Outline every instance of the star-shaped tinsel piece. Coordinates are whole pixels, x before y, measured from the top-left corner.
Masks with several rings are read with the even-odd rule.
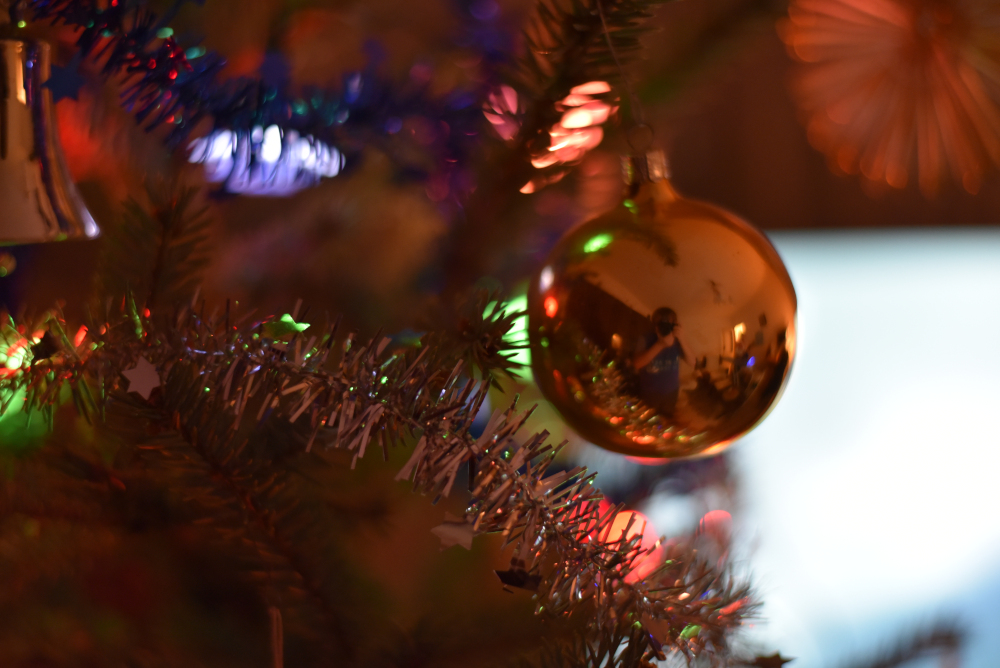
[[[279,319],[270,321],[263,323],[263,331],[266,336],[274,339],[278,339],[288,334],[297,333],[301,333],[311,326],[307,323],[299,323],[295,321],[292,315],[286,313]]]
[[[758,656],[752,663],[746,664],[758,668],[782,668],[783,665],[795,660],[791,658],[783,658],[780,654],[780,652],[776,652],[769,656]]]
[[[78,72],[81,62],[81,58],[78,52],[65,67],[52,65],[49,79],[42,86],[52,91],[53,103],[65,98],[78,99],[79,91],[86,81],[85,77]]]
[[[144,358],[140,357],[134,367],[121,373],[129,382],[129,391],[138,393],[145,399],[149,399],[152,390],[160,386],[161,382],[156,367]]]
[[[442,543],[442,549],[450,547],[454,545],[459,545],[469,551],[472,547],[472,541],[475,534],[470,524],[463,519],[455,517],[446,512],[445,515],[445,522],[430,531],[439,537]]]

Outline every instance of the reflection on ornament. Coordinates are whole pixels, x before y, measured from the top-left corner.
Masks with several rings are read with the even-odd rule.
[[[322,178],[337,176],[345,164],[343,155],[336,149],[311,137],[302,137],[292,130],[283,135],[279,126],[273,125],[266,128],[257,126],[249,134],[220,129],[191,143],[189,162],[203,164],[207,181],[224,184],[225,191],[249,195],[274,196],[289,195],[316,184]]]
[[[52,104],[52,92],[44,86],[50,76],[49,46],[40,42],[24,40],[0,39],[0,245],[22,244],[97,237],[99,229],[82,202],[69,176],[57,135]]]
[[[580,435],[603,447],[633,456],[668,458],[703,456],[719,452],[762,420],[781,393],[795,353],[796,295],[778,254],[760,232],[732,214],[711,205],[679,197],[667,180],[661,153],[630,162],[631,194],[619,207],[570,231],[554,248],[545,265],[534,278],[528,291],[529,337],[534,378],[546,396]]]
[[[1000,163],[1000,46],[996,37],[1000,21],[1000,6],[987,0],[792,0],[788,18],[779,24],[779,32],[791,55],[802,63],[795,86],[799,105],[808,116],[809,141],[827,155],[832,168],[845,174],[860,171],[868,179],[902,189],[916,170],[921,188],[927,195],[935,192],[947,171],[971,193],[978,191],[986,166]]]

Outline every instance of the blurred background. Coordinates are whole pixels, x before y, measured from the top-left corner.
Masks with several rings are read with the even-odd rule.
[[[806,665],[841,665],[876,648],[906,628],[926,626],[934,617],[953,616],[970,633],[960,666],[993,666],[1000,651],[996,629],[1000,623],[994,603],[1000,583],[1000,532],[992,518],[1000,508],[992,473],[998,462],[997,362],[989,355],[979,363],[966,353],[987,347],[1000,321],[1000,310],[992,304],[1000,284],[1000,230],[953,228],[929,230],[782,232],[771,235],[789,267],[799,295],[800,353],[785,395],[771,417],[733,448],[734,469],[742,479],[742,506],[733,519],[765,601],[763,632]],[[938,343],[955,354],[936,354]]]
[[[795,667],[857,665],[904,637],[943,618],[968,631],[960,666],[994,666],[1000,653],[1000,522],[995,472],[1000,461],[1000,363],[994,350],[1000,327],[1000,177],[994,167],[922,188],[917,178],[858,174],[812,131],[803,62],[790,44],[787,3],[755,0],[682,0],[658,8],[640,61],[627,69],[659,145],[667,151],[676,190],[734,211],[768,233],[788,266],[799,297],[799,351],[783,398],[766,422],[722,456],[695,462],[650,467],[593,448],[570,432],[527,380],[507,389],[543,403],[534,425],[574,441],[574,457],[600,471],[599,482],[612,497],[644,512],[659,533],[678,533],[716,524],[742,570],[754,578],[764,603],[761,622],[747,632],[750,645],[796,658]],[[212,218],[212,261],[203,290],[210,299],[234,298],[269,312],[285,312],[298,297],[319,312],[339,313],[361,334],[422,328],[422,317],[456,278],[448,274],[462,260],[516,298],[555,240],[576,222],[616,205],[621,196],[620,157],[627,145],[617,121],[608,121],[602,145],[590,151],[566,178],[519,198],[493,231],[455,223],[461,216],[431,183],[402,177],[386,155],[371,147],[345,172],[300,192],[281,196],[221,193],[184,151],[168,152],[157,133],[146,133],[118,106],[115,86],[100,81],[84,62],[87,79],[76,100],[64,99],[56,106],[59,134],[73,176],[98,224],[112,224],[129,196],[145,202],[145,185],[175,179],[203,187]],[[376,51],[383,72],[402,81],[419,80],[442,92],[479,83],[482,54],[461,35],[470,15],[488,24],[501,47],[516,51],[533,4],[528,0],[399,2],[395,0],[213,0],[183,9],[173,24],[229,58],[228,76],[255,74],[271,53],[282,53],[294,84],[339,86],[345,74],[368,66]],[[366,564],[399,600],[389,616],[404,628],[428,618],[452,625],[461,593],[449,579],[464,567],[476,591],[490,591],[490,545],[468,557],[440,552],[429,531],[441,509],[394,492],[393,509],[380,525],[378,541],[412,550],[405,570],[389,557]],[[39,311],[62,299],[69,319],[82,317],[101,240],[7,248],[14,268],[0,280],[0,296],[10,311]],[[524,614],[504,630],[515,638],[531,625],[527,605],[484,595],[478,621]],[[62,64],[73,56],[73,31],[48,30]]]
[[[943,178],[934,197],[923,196],[914,176],[900,189],[856,175],[834,174],[825,155],[812,147],[804,124],[809,114],[796,105],[795,80],[800,68],[779,36],[778,24],[787,17],[784,2],[671,2],[658,7],[638,62],[628,68],[659,146],[668,152],[675,186],[683,195],[725,206],[764,230],[789,229],[990,225],[1000,202],[1000,180],[995,169],[985,171],[975,196],[952,178]],[[428,185],[403,179],[374,148],[346,174],[289,197],[217,197],[213,202],[216,248],[209,286],[213,294],[249,298],[275,308],[291,295],[348,314],[361,326],[374,328],[411,318],[423,292],[440,288],[441,260],[456,260],[449,253],[460,233],[448,222],[453,213],[428,195]],[[257,74],[268,54],[282,54],[294,85],[341,86],[345,75],[369,64],[374,49],[380,69],[400,81],[419,79],[442,93],[478,82],[482,53],[461,42],[470,9],[456,0],[435,0],[416,7],[385,0],[370,2],[265,0],[251,5],[217,0],[184,8],[175,22],[177,34],[193,34],[228,58],[227,75]],[[141,199],[148,178],[171,179],[179,168],[197,183],[200,169],[184,167],[184,152],[168,153],[155,133],[145,133],[116,103],[114,90],[94,77],[86,81],[77,100],[63,98],[56,107],[64,153],[96,219],[111,219],[127,196]],[[477,258],[478,276],[494,276],[509,285],[521,281],[566,229],[582,218],[615,205],[620,194],[619,155],[628,149],[616,120],[605,130],[605,140],[567,178],[516,204],[486,257]],[[526,0],[488,4],[493,39],[516,54],[533,4]],[[13,282],[41,298],[65,297],[65,287],[48,272],[24,261]],[[24,250],[52,254],[53,263],[86,271],[90,245]],[[58,41],[56,61],[66,63],[75,51],[73,31],[64,28],[49,36]]]

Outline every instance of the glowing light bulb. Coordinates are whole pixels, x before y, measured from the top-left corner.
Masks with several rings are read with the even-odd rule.
[[[191,143],[189,162],[203,164],[206,178],[209,182],[225,184],[225,189],[232,192],[250,195],[288,195],[316,184],[320,179],[336,176],[343,168],[345,161],[340,151],[310,136],[302,137],[294,129],[284,133],[276,124],[265,128],[258,126],[245,134],[224,130],[218,130]]]
[[[640,549],[649,551],[638,557],[633,563],[633,568],[625,578],[625,582],[635,582],[644,578],[652,572],[662,563],[663,549],[653,532],[645,515],[637,511],[622,511],[617,514],[607,535],[605,542],[609,543],[621,540],[628,540],[641,535],[639,545]]]
[[[554,281],[554,272],[552,268],[547,266],[540,272],[539,283],[539,287],[542,292],[547,291],[552,285]]]
[[[570,92],[575,95],[597,95],[609,92],[611,91],[611,87],[607,82],[601,81],[593,81],[572,88]]]
[[[594,236],[587,241],[583,247],[584,252],[589,253],[597,252],[605,248],[612,243],[613,237],[611,234],[603,233]]]
[[[263,132],[263,138],[259,154],[261,160],[270,163],[276,163],[280,159],[282,151],[281,130],[275,125],[271,125]]]

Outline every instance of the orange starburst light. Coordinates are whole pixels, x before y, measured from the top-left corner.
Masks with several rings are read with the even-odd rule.
[[[859,172],[868,179],[902,189],[914,173],[924,194],[933,195],[948,172],[970,193],[978,192],[986,168],[1000,162],[1000,23],[1000,4],[989,0],[792,0],[787,18],[778,23],[779,32],[791,55],[801,63],[793,86],[798,103],[805,115],[810,143],[826,154],[833,170],[845,173]]]

